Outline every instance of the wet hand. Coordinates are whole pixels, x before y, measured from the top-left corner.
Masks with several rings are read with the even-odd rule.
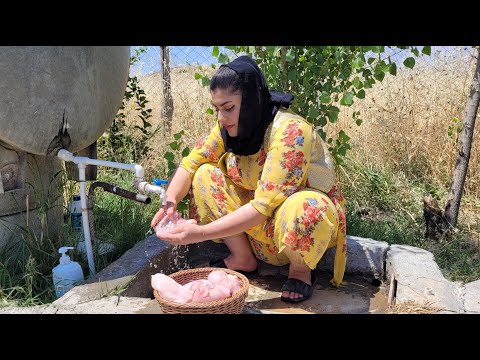
[[[152,228],[156,226],[158,222],[167,217],[172,218],[175,214],[176,216],[176,206],[177,206],[176,202],[172,201],[167,201],[167,202],[166,206],[159,209],[159,210],[154,216],[151,222],[151,226]]]
[[[192,219],[188,219],[184,224],[178,224],[172,229],[167,232],[157,235],[160,239],[165,241],[172,245],[185,245],[199,242],[205,240],[205,237],[202,225],[197,225],[196,220]]]

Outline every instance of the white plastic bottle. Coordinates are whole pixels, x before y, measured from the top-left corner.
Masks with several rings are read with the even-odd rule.
[[[83,270],[78,262],[71,261],[70,257],[65,253],[69,250],[74,248],[72,247],[62,247],[57,251],[62,254],[60,260],[60,264],[53,268],[53,281],[57,298],[59,298],[62,296],[72,288],[74,287],[77,282],[84,280]]]

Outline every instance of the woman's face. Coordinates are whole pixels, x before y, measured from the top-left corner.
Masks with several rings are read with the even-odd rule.
[[[215,111],[217,112],[218,120],[221,126],[225,127],[228,133],[232,137],[236,137],[238,134],[238,126],[240,109],[242,98],[241,92],[239,91],[233,93],[227,90],[217,88],[210,93],[212,98],[211,103],[214,107]]]

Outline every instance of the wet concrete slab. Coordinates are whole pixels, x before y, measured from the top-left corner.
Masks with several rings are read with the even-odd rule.
[[[345,276],[344,283],[338,289],[330,285],[331,274],[319,274],[319,279],[315,287],[312,297],[298,304],[287,303],[280,300],[282,284],[287,280],[287,276],[278,275],[259,276],[249,279],[250,283],[249,294],[247,298],[244,312],[250,313],[279,314],[383,314],[387,307],[387,297],[386,286],[382,284],[378,286],[372,285],[369,279],[358,275]]]
[[[248,277],[250,286],[243,313],[252,314],[258,313],[267,314],[384,314],[387,308],[388,286],[370,276],[350,274],[345,274],[344,280],[341,287],[337,289],[330,284],[332,276],[331,272],[317,272],[318,278],[312,297],[300,303],[286,303],[281,300],[281,288],[288,278],[288,265],[279,267],[270,265],[260,261],[258,275]],[[208,262],[202,261],[197,261],[193,268],[208,266]]]

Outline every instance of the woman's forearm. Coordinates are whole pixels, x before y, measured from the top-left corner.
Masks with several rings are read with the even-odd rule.
[[[170,184],[167,189],[167,201],[174,201],[176,204],[182,200],[187,194],[190,188],[191,184],[190,174],[182,167],[178,167],[175,173],[170,182]]]
[[[268,217],[257,211],[250,203],[244,205],[235,211],[208,224],[203,226],[203,229],[205,238],[210,239],[224,238],[238,234],[259,224],[265,221]]]

